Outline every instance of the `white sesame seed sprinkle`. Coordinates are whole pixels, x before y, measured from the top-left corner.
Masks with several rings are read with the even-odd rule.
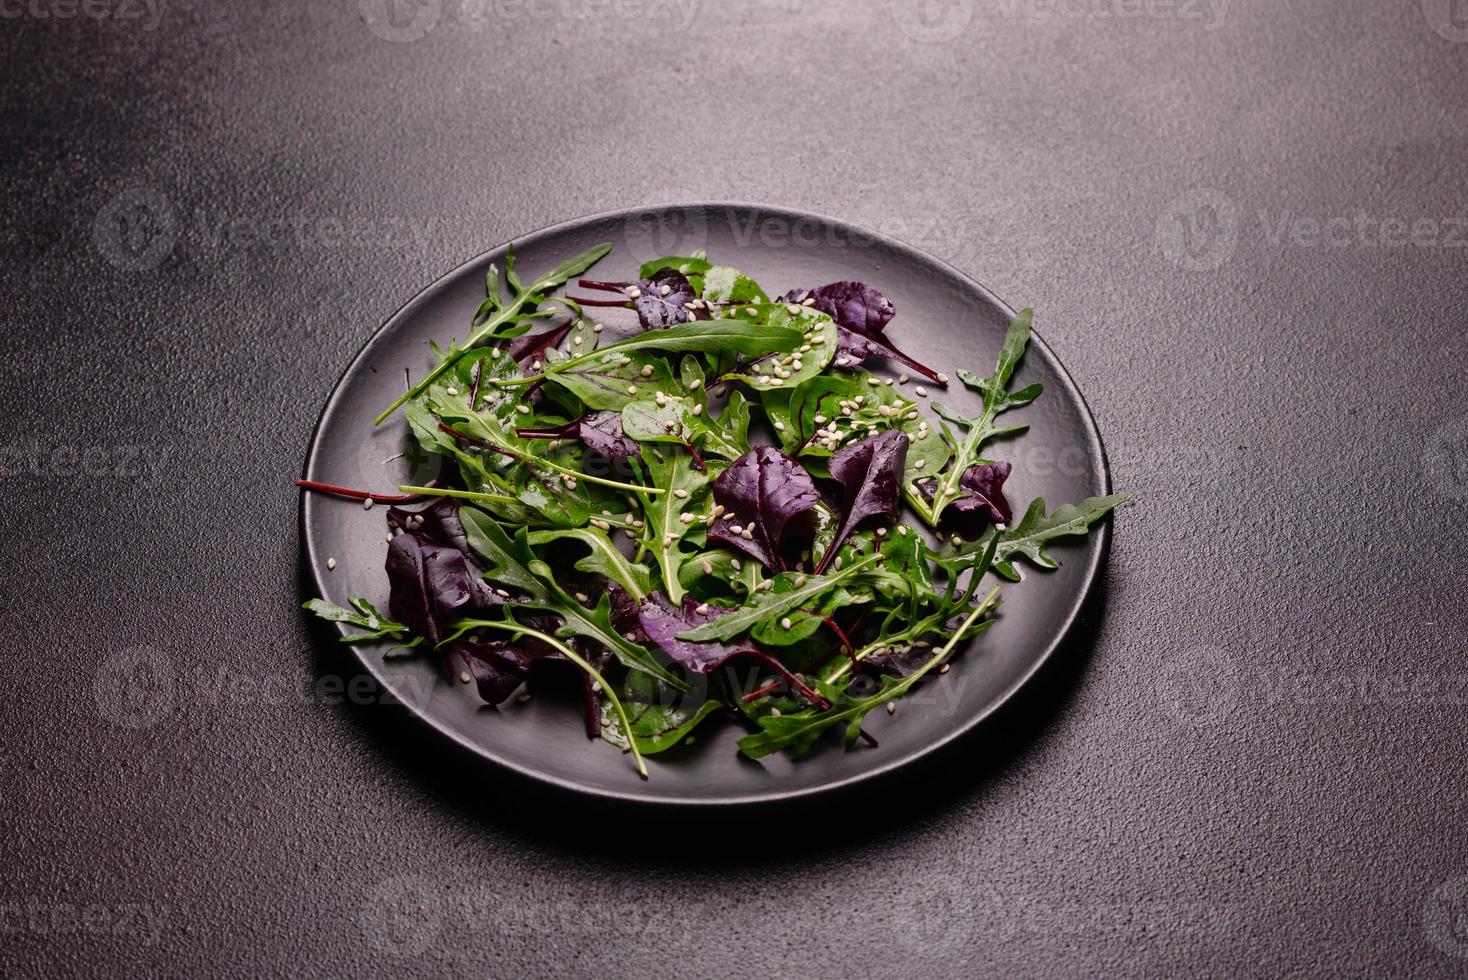
[[[914,390],[917,395],[921,397],[926,397],[928,393],[927,388],[921,385],[917,385]]]
[[[923,469],[926,464],[926,459],[918,459],[914,464],[914,469],[919,470]]]
[[[686,499],[688,496],[688,492],[684,489],[678,488],[673,491],[675,497],[682,499]]]
[[[446,391],[449,396],[457,396],[458,392],[457,388],[453,386],[448,386]]]
[[[886,710],[889,715],[895,714],[897,706],[895,701],[889,701],[886,704]]]
[[[472,679],[470,672],[466,670],[462,670],[459,675],[459,679],[462,684],[467,684],[471,683]]]
[[[940,384],[947,385],[949,382],[949,376],[945,373],[938,373],[937,379]]]
[[[793,623],[790,617],[786,616],[781,618],[780,622],[781,628],[787,631],[791,629],[793,625]]]
[[[337,564],[335,557],[329,557],[327,561],[327,566],[329,570],[334,570]]]
[[[640,375],[645,378],[653,376],[654,371],[652,364],[645,364],[640,370]]]
[[[636,385],[629,385],[626,390],[628,395],[635,395],[638,393],[638,389]]]
[[[363,510],[370,510],[374,504],[374,500],[370,497],[363,500]]]

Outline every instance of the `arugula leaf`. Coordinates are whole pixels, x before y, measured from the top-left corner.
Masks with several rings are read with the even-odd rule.
[[[1020,576],[1013,564],[1015,558],[1024,558],[1041,569],[1052,570],[1059,567],[1058,563],[1045,552],[1047,543],[1061,538],[1087,535],[1090,527],[1118,506],[1133,499],[1134,494],[1124,493],[1089,498],[1076,505],[1064,504],[1047,517],[1043,498],[1034,499],[1018,525],[999,534],[999,541],[993,567],[996,572],[1013,581],[1019,581]]]
[[[653,588],[651,575],[645,566],[631,562],[615,547],[608,533],[584,528],[534,531],[527,535],[527,542],[533,546],[560,540],[576,540],[588,545],[589,553],[574,564],[578,570],[602,576],[620,586],[635,599],[642,600]]]
[[[622,410],[622,429],[629,438],[638,441],[687,445],[692,444],[732,460],[747,451],[747,435],[744,448],[730,439],[733,435],[715,420],[711,420],[703,409],[704,402],[680,396],[665,397],[661,404],[653,400],[640,398],[627,404]]]
[[[721,701],[680,696],[670,698],[665,691],[644,675],[629,674],[623,685],[622,698],[628,713],[631,731],[643,755],[651,755],[665,751],[679,744],[704,720],[722,706]],[[628,737],[609,702],[603,706],[601,716],[601,738],[622,750],[630,747]]]
[[[380,424],[400,407],[426,390],[430,385],[451,368],[464,352],[487,341],[509,336],[505,328],[525,322],[524,310],[533,309],[548,298],[549,292],[563,285],[572,278],[586,271],[613,249],[611,243],[603,243],[567,260],[526,286],[520,284],[514,273],[514,254],[512,244],[507,251],[506,265],[507,279],[515,293],[506,303],[498,296],[498,281],[495,269],[491,266],[487,282],[488,297],[475,317],[476,324],[463,348],[451,349],[440,363],[396,400],[374,420],[374,424]],[[488,317],[481,324],[480,316]]]
[[[359,627],[367,632],[343,636],[342,641],[348,644],[370,642],[386,639],[401,641],[407,638],[409,628],[404,624],[393,621],[381,615],[369,601],[362,597],[352,596],[347,599],[352,609],[344,608],[323,599],[310,599],[302,607],[324,620],[332,622],[345,622]],[[421,642],[422,637],[415,637],[406,645],[415,646]]]
[[[691,537],[702,543],[704,524],[702,520],[683,520],[683,514],[695,514],[708,508],[710,474],[695,468],[689,453],[676,449],[661,453],[649,447],[643,457],[652,482],[668,491],[656,499],[643,500],[643,511],[647,527],[645,545],[652,553],[660,568],[663,588],[674,602],[680,601],[684,592],[680,578],[680,570],[690,557],[681,545]]]
[[[952,467],[937,477],[930,503],[909,484],[906,497],[917,513],[930,525],[936,525],[947,507],[965,493],[960,482],[970,467],[985,462],[979,454],[983,444],[997,437],[1017,434],[1027,429],[1024,425],[1002,428],[995,424],[999,414],[1031,403],[1042,392],[1043,386],[1037,382],[1013,393],[1008,390],[1009,382],[1026,349],[1031,331],[1032,310],[1026,308],[1018,314],[1006,334],[993,375],[980,379],[965,370],[959,376],[967,386],[980,392],[983,398],[983,409],[977,417],[965,418],[935,404],[934,411],[944,418],[963,426],[968,431],[954,453]]]
[[[605,357],[586,361],[574,367],[560,369],[545,376],[546,381],[565,389],[591,409],[620,412],[629,403],[652,392],[676,390],[673,374],[665,359],[655,355],[638,353],[622,354],[613,353]]]
[[[730,639],[768,620],[775,620],[827,591],[836,584],[875,564],[879,556],[872,556],[863,561],[824,576],[806,576],[805,583],[782,592],[769,591],[757,592],[749,603],[735,611],[694,629],[680,632],[676,635],[681,639],[698,642]]]
[[[610,618],[610,599],[604,594],[594,608],[588,609],[556,585],[553,571],[530,550],[527,533],[523,528],[512,540],[492,517],[474,508],[464,508],[460,515],[472,549],[490,564],[487,578],[524,594],[524,598],[509,596],[505,604],[541,610],[560,616],[564,623],[556,632],[557,637],[580,636],[600,645],[631,670],[641,671],[681,689],[686,686],[659,664],[649,651],[628,639],[615,629]]]
[[[715,303],[762,304],[769,302],[769,297],[754,280],[733,268],[725,266],[714,266],[702,271],[703,286],[702,293],[705,300]]]

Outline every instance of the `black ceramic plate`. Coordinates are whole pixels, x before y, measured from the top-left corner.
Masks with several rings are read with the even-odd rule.
[[[1019,690],[1061,645],[1099,571],[1107,532],[1104,524],[1081,542],[1051,548],[1064,565],[1052,574],[1026,570],[1025,582],[1006,587],[1000,621],[973,644],[946,675],[904,699],[895,715],[874,711],[865,725],[881,744],[846,751],[831,737],[799,763],[779,754],[754,763],[737,755],[734,742],[747,730],[733,720],[711,719],[699,728],[695,743],[649,758],[650,781],[640,781],[628,757],[602,742],[587,740],[575,698],[536,698],[503,711],[483,706],[469,688],[443,679],[427,657],[385,656],[380,646],[356,649],[364,667],[429,725],[485,758],[536,780],[607,799],[673,805],[742,805],[818,795],[874,779],[938,750],[976,726]],[[713,203],[616,212],[575,220],[515,240],[519,269],[525,279],[599,242],[613,242],[616,249],[590,273],[600,280],[633,278],[641,260],[705,247],[713,261],[738,267],[774,293],[846,278],[870,282],[892,299],[898,313],[887,330],[915,358],[949,374],[962,367],[989,374],[1013,311],[976,282],[912,247],[831,219],[777,208]],[[405,366],[417,378],[434,363],[426,342],[465,336],[467,322],[483,296],[486,268],[504,257],[503,247],[473,259],[427,288],[387,322],[350,365],[322,412],[305,468],[308,479],[382,490],[431,479],[436,471],[414,470],[400,454],[407,440],[401,413],[377,428],[371,421],[403,388]],[[1036,495],[1055,505],[1111,492],[1102,444],[1084,400],[1054,354],[1036,335],[1015,383],[1044,382],[1045,394],[1021,412],[1031,431],[1006,447],[1015,469],[1006,489],[1018,512]],[[306,493],[302,503],[302,526],[310,573],[320,594],[337,603],[358,594],[387,609],[385,509],[366,510],[350,501]],[[964,414],[977,414],[978,398],[955,383],[938,398]]]

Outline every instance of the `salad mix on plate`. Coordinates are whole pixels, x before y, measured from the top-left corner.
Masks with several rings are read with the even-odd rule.
[[[847,280],[770,296],[753,279],[700,253],[648,260],[634,282],[581,279],[612,247],[600,244],[530,281],[521,280],[510,248],[502,271],[492,264],[465,343],[432,348],[439,362],[375,419],[382,424],[402,410],[412,452],[442,457],[445,479],[383,495],[302,480],[305,488],[386,505],[388,612],[357,596],[345,607],[317,598],[305,606],[320,617],[359,628],[345,642],[382,641],[434,659],[487,703],[511,707],[543,673],[572,668],[579,674],[586,731],[628,752],[645,779],[644,757],[685,743],[711,714],[735,714],[750,726],[738,749],[753,759],[784,750],[799,758],[829,732],[875,746],[862,721],[947,670],[961,643],[993,625],[1001,580],[1019,581],[1018,563],[1054,569],[1048,544],[1082,534],[1130,495],[1097,497],[1053,509],[1037,498],[1016,518],[1004,486],[1012,470],[995,445],[1026,430],[1010,414],[1038,398],[1041,384],[1011,385],[1031,334],[1031,310],[1016,315],[989,374],[956,371],[957,381],[981,396],[981,410],[967,416],[927,397],[951,380],[907,355],[886,330],[897,310],[876,287]],[[588,296],[556,295],[574,279]],[[873,372],[884,361],[897,373]]]

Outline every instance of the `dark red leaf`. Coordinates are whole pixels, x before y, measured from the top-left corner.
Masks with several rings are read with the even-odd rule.
[[[577,321],[574,317],[560,325],[535,334],[526,334],[506,342],[503,349],[515,360],[522,364],[543,358],[546,351],[560,344]]]
[[[814,299],[813,308],[832,317],[838,328],[838,347],[834,362],[835,366],[855,368],[874,355],[899,360],[931,380],[938,381],[938,374],[895,347],[883,332],[895,313],[895,306],[875,288],[861,282],[843,281],[822,286],[814,290],[794,290],[779,298],[779,302],[803,303],[807,299]]]
[[[970,466],[960,479],[960,487],[968,492],[949,506],[961,513],[984,515],[991,522],[1008,524],[1012,522],[1013,514],[1012,509],[1003,492],[1003,486],[1011,472],[1011,465],[1007,462],[990,463]]]
[[[590,449],[614,461],[625,460],[638,455],[640,451],[639,445],[623,433],[620,413],[612,411],[602,411],[585,415],[561,427],[542,429],[523,428],[516,431],[521,438],[538,438],[551,439],[575,437]]]
[[[643,600],[638,609],[638,618],[642,631],[649,640],[676,662],[688,669],[700,673],[707,673],[741,651],[743,647],[717,642],[691,642],[677,638],[677,633],[699,627],[733,610],[704,606],[705,612],[698,612],[699,602],[691,597],[685,597],[681,606],[675,606],[663,593],[654,593]]]
[[[864,521],[874,518],[892,521],[899,515],[901,503],[900,493],[909,440],[902,430],[890,429],[879,434],[846,446],[832,456],[828,463],[830,474],[843,486],[842,517],[833,540],[822,556],[815,573],[822,573],[852,532]]]
[[[782,538],[789,524],[816,504],[821,497],[810,476],[797,461],[771,446],[759,446],[734,461],[714,482],[714,500],[726,509],[708,530],[708,538],[726,543],[778,571],[785,568],[781,550]]]

